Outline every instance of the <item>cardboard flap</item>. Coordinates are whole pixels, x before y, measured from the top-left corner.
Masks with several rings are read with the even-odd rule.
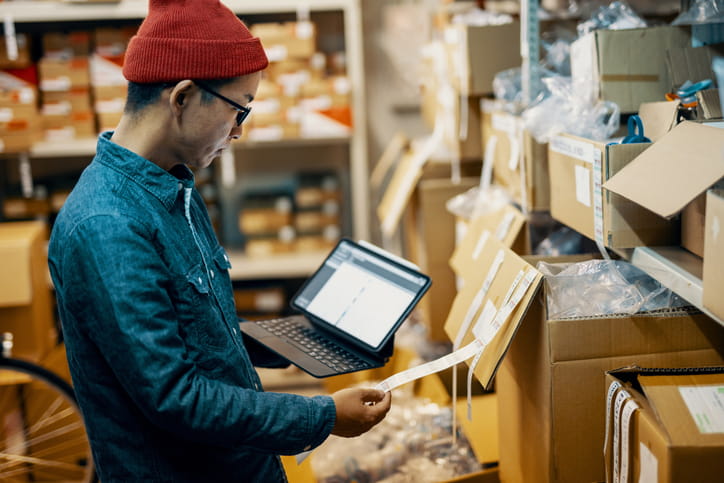
[[[0,307],[24,306],[30,304],[33,298],[33,275],[31,267],[31,261],[33,254],[33,245],[44,232],[44,224],[40,222],[11,222],[0,225],[0,257],[3,261],[3,268],[0,272]]]
[[[474,369],[474,374],[483,386],[488,388],[538,288],[544,276],[494,237],[490,237],[477,263],[469,265],[463,276],[465,283],[456,296],[444,326],[447,335],[454,343],[458,338],[458,333],[467,325],[467,329],[461,337],[461,347],[473,341],[481,332],[491,337]],[[499,313],[505,313],[504,307],[519,295],[520,299],[506,318],[496,319]],[[529,287],[522,293],[526,276],[531,276]],[[479,299],[479,293],[483,293],[483,298]],[[477,297],[480,301],[479,305],[475,303]]]
[[[640,104],[639,115],[642,121],[644,130],[643,134],[653,142],[655,142],[669,132],[675,124],[680,102],[679,101],[667,101],[644,103]]]
[[[423,174],[422,168],[424,163],[420,163],[416,158],[415,153],[411,151],[407,151],[400,160],[398,165],[393,174],[389,184],[383,195],[377,209],[377,213],[382,227],[382,231],[385,236],[390,236],[398,226],[400,219],[417,183]]]
[[[604,188],[627,198],[663,217],[670,218],[676,214],[695,198],[724,176],[724,129],[705,124],[701,124],[687,121],[678,125],[603,184]]]
[[[508,248],[512,248],[525,224],[526,219],[522,212],[512,205],[506,205],[502,209],[482,215],[472,220],[463,238],[456,247],[450,260],[450,265],[458,275],[462,275],[466,268],[477,263],[487,243],[487,238],[494,236]]]

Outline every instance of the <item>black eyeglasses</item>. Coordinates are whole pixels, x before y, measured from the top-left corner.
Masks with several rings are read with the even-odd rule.
[[[224,101],[233,107],[237,112],[235,121],[237,127],[240,126],[250,113],[252,108],[245,106],[243,106],[230,99],[211,89],[198,81],[193,81],[197,86],[208,93]]]

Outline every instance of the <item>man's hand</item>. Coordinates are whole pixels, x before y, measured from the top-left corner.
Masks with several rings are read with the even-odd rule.
[[[391,394],[378,390],[367,388],[350,388],[338,391],[332,395],[336,408],[336,421],[332,431],[334,435],[345,437],[355,437],[367,431],[382,420],[390,409],[391,403]]]

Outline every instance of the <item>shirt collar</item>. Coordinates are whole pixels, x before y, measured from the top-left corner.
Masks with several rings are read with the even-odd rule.
[[[185,165],[174,166],[170,171],[166,171],[154,163],[115,143],[110,138],[114,132],[108,131],[101,134],[98,139],[96,159],[103,164],[125,175],[129,181],[138,185],[160,200],[163,205],[169,210],[173,207],[179,192],[184,188],[194,187],[194,176],[191,170]]]

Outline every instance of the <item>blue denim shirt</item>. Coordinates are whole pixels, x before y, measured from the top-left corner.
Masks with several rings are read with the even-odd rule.
[[[111,132],[100,135],[96,156],[81,177],[56,220],[49,245],[49,264],[55,287],[70,368],[101,482],[174,482],[285,481],[284,472],[277,454],[295,454],[318,446],[329,436],[335,421],[334,401],[326,395],[310,398],[289,394],[265,393],[251,362],[269,362],[269,355],[256,346],[247,346],[238,329],[227,256],[214,235],[203,201],[193,186],[193,174],[183,165],[168,171],[110,141]]]

